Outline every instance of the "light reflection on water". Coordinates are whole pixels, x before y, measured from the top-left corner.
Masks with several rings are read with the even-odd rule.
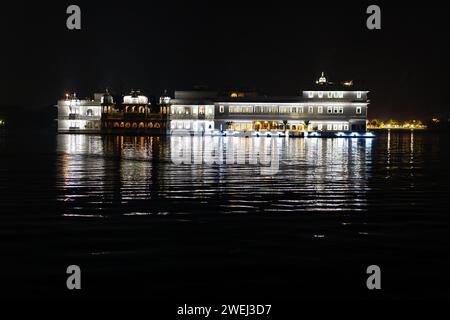
[[[73,214],[72,210],[84,211],[91,216],[93,211],[109,209],[108,213],[145,215],[150,214],[194,214],[198,211],[216,213],[299,213],[306,211],[367,211],[367,194],[370,190],[368,182],[371,176],[372,164],[372,140],[356,138],[348,139],[339,138],[331,139],[310,138],[304,139],[223,137],[121,137],[78,135],[58,135],[58,151],[62,159],[62,167],[59,173],[61,190],[60,201],[64,201],[67,215]]]
[[[100,296],[129,296],[139,287],[155,297],[176,292],[185,297],[199,291],[209,294],[214,287],[232,297],[239,293],[247,297],[270,292],[276,297],[283,297],[287,287],[300,288],[309,298],[312,291],[319,298],[349,296],[359,298],[367,294],[361,275],[369,264],[378,263],[396,280],[383,288],[383,294],[392,297],[448,296],[448,287],[442,277],[448,270],[450,163],[449,135],[423,132],[392,132],[379,132],[376,139],[274,139],[259,138],[161,137],[125,137],[74,135],[57,135],[55,154],[54,136],[35,139],[30,143],[22,138],[7,137],[0,146],[0,219],[0,231],[7,239],[2,256],[7,264],[12,286],[20,295],[36,288],[37,296],[51,292],[68,293],[60,279],[67,265],[76,263],[86,269],[90,279],[88,293]],[[272,147],[279,157],[278,171],[272,175],[261,174],[261,169],[270,167],[270,163],[249,163],[253,153],[273,159]],[[194,163],[179,164],[173,163],[173,151],[184,153],[175,146],[175,141],[181,142]],[[229,156],[244,163],[211,163],[206,160],[220,150],[224,160]],[[34,280],[20,286],[24,273]],[[22,252],[32,253],[32,259],[23,260]],[[57,279],[53,286],[45,279]],[[27,268],[39,262],[38,268]]]

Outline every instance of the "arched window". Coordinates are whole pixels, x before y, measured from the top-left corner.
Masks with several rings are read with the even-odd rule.
[[[86,114],[88,116],[93,116],[93,110],[91,109],[87,109]]]

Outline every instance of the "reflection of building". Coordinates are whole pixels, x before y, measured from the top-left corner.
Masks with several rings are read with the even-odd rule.
[[[166,93],[161,97],[157,106],[153,107],[139,91],[132,91],[130,95],[124,96],[122,104],[116,105],[111,95],[107,91],[101,98],[101,120],[102,131],[108,133],[147,133],[201,135],[225,135],[229,134],[250,135],[288,135],[301,136],[307,135],[320,136],[350,136],[366,134],[366,124],[368,103],[367,92],[353,87],[353,81],[346,81],[339,85],[328,82],[323,73],[313,88],[302,92],[302,96],[280,97],[272,97],[262,96],[252,91],[227,91],[221,92],[201,90],[183,91],[176,91],[173,100]],[[65,116],[63,109],[61,115]]]

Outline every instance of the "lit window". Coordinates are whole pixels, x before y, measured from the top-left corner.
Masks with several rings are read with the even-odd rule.
[[[333,130],[337,131],[338,129],[338,125],[336,124],[333,125]]]
[[[304,107],[300,107],[299,109],[299,113],[304,113]]]
[[[323,127],[323,125],[322,124],[318,124],[318,130],[321,131],[322,131]]]
[[[357,91],[357,98],[360,99],[361,99],[362,95],[362,92],[361,91]]]
[[[309,91],[308,93],[308,97],[311,98],[315,97],[314,96],[314,92],[313,91]]]
[[[349,128],[348,124],[344,124],[344,130],[347,131],[349,130]]]
[[[328,98],[332,98],[333,97],[333,93],[334,92],[330,91],[328,93]]]
[[[332,130],[332,125],[330,124],[327,125],[327,130]]]
[[[361,114],[362,112],[362,108],[360,107],[356,107],[356,114]]]
[[[224,107],[222,104],[219,108],[219,112],[222,113],[224,113]]]
[[[323,98],[323,92],[319,91],[321,92],[318,92],[318,96],[319,98]]]
[[[318,113],[321,114],[323,113],[323,108],[324,107],[320,106],[318,108]]]
[[[343,98],[343,91],[339,91],[338,93],[338,97],[341,98]]]
[[[308,109],[308,113],[313,113],[314,109],[313,106],[309,106]]]
[[[327,113],[331,114],[333,111],[333,107],[332,106],[328,106],[327,109]]]
[[[334,105],[333,112],[334,113],[339,113],[339,107],[335,106]]]
[[[341,131],[342,131],[343,127],[343,125],[341,124],[338,125],[338,130]]]

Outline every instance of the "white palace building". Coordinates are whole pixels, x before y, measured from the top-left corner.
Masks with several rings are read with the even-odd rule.
[[[175,91],[174,98],[164,95],[153,107],[146,97],[136,90],[123,97],[118,105],[109,93],[95,94],[93,100],[78,100],[75,95],[69,95],[58,102],[58,132],[93,132],[115,134],[153,134],[209,135],[284,136],[358,136],[371,137],[372,133],[366,132],[368,105],[368,91],[355,89],[351,80],[337,85],[328,82],[323,73],[313,89],[303,91],[300,96],[280,97],[262,96],[253,91],[215,91],[203,90]]]

